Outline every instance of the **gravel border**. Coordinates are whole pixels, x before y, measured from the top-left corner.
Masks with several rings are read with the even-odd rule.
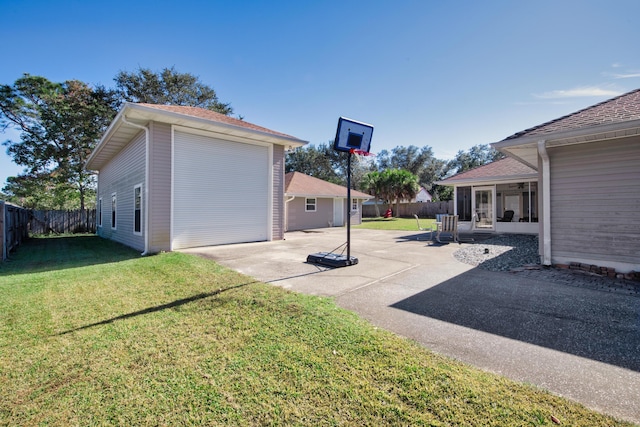
[[[542,281],[582,287],[603,291],[621,293],[633,296],[640,297],[640,282],[622,279],[615,279],[577,270],[570,270],[541,266],[538,251],[538,236],[532,235],[525,235],[505,234],[495,236],[485,240],[467,244],[452,254],[458,261],[491,271],[504,271]]]
[[[513,269],[527,265],[538,265],[540,258],[538,254],[538,237],[534,235],[508,234],[501,234],[479,242],[469,244],[454,252],[453,256],[459,261],[468,264],[491,271],[509,271]]]

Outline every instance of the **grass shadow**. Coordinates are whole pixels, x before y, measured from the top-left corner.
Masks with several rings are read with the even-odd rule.
[[[189,297],[176,300],[169,303],[159,305],[128,313],[108,319],[71,329],[55,334],[60,336],[87,329],[99,326],[111,324],[117,321],[124,320],[177,307],[193,302],[215,296],[227,291],[250,285],[256,283],[260,283],[257,281],[253,281],[245,283],[232,286],[212,292],[202,293]]]
[[[100,264],[112,263],[140,257],[140,252],[113,241],[96,236],[97,235],[69,235],[46,237],[34,237],[27,240],[4,262],[0,262],[0,276],[20,274],[27,274],[75,268]]]

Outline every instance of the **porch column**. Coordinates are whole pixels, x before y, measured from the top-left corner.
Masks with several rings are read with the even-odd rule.
[[[538,143],[538,153],[542,161],[542,186],[543,208],[542,215],[543,237],[542,241],[543,247],[543,256],[542,263],[547,266],[551,265],[551,244],[550,221],[550,162],[548,154],[546,150],[546,141],[541,139]]]

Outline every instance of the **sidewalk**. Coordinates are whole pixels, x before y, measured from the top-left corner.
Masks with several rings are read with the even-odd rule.
[[[411,232],[352,229],[351,255],[360,259],[357,265],[335,269],[305,263],[306,256],[311,253],[331,250],[346,240],[344,229],[334,228],[307,232],[289,232],[284,241],[200,248],[184,251],[212,258],[222,264],[263,281],[299,292],[333,297],[340,306],[356,312],[374,324],[419,342],[429,349],[483,369],[523,382],[527,382],[582,403],[586,406],[640,424],[640,406],[637,399],[640,386],[640,297],[538,280],[531,275],[489,272],[458,262],[452,254],[462,246],[455,244],[433,246],[427,241],[417,241]]]

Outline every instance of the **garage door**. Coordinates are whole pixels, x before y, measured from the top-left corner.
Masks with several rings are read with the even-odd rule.
[[[270,186],[269,147],[265,146],[227,141],[204,135],[175,131],[173,151],[174,159],[173,188],[172,249],[234,243],[269,240],[271,195]]]

